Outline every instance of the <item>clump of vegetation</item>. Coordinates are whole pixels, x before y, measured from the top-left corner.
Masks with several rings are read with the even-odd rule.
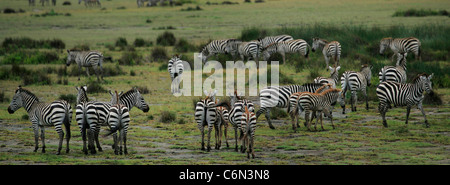
[[[23,76],[22,77],[24,86],[25,85],[29,85],[33,84],[42,85],[50,85],[52,84],[52,80],[51,79],[45,72],[39,71],[35,71],[27,75]]]
[[[60,63],[58,53],[53,51],[46,52],[30,51],[22,50],[18,50],[20,51],[13,52],[5,56],[3,60],[1,60],[0,64],[41,64],[56,63]]]
[[[5,98],[5,92],[3,91],[1,92],[0,93],[0,102],[9,102],[9,100],[6,96]]]
[[[186,39],[182,38],[180,39],[176,42],[174,46],[174,50],[178,52],[184,52],[193,51],[195,50],[195,46],[191,45]]]
[[[197,11],[204,10],[199,6],[198,5],[194,8],[195,7],[188,7],[185,9],[181,9],[181,11]]]
[[[442,95],[437,93],[435,90],[433,93],[426,93],[424,97],[423,104],[432,105],[441,105],[443,104]]]
[[[90,81],[87,84],[87,93],[105,93],[108,91],[96,81],[92,80],[88,80]]]
[[[161,113],[160,122],[165,123],[170,123],[176,120],[176,114],[174,112],[166,111],[161,111]]]
[[[127,50],[123,52],[121,57],[118,61],[119,64],[122,65],[138,65],[141,63],[142,59],[142,55],[135,50],[134,47],[127,47]]]
[[[163,47],[162,47],[156,46],[158,47],[154,47],[151,51],[151,59],[154,61],[158,61],[167,60],[168,58],[167,52],[165,48]]]
[[[391,16],[396,17],[415,17],[434,16],[449,16],[449,12],[445,10],[439,10],[439,11],[428,9],[419,9],[421,10],[413,9],[403,10],[405,11],[399,10],[397,11]]]
[[[284,118],[288,117],[288,113],[282,109],[280,108],[275,107],[270,110],[271,114],[271,119],[275,119]]]
[[[247,28],[243,30],[242,29],[241,35],[239,39],[245,41],[255,40],[257,39],[266,37],[268,35],[268,31],[265,29],[260,28],[256,27],[251,27],[253,28]]]
[[[133,44],[136,47],[148,47],[153,45],[153,43],[154,42],[145,40],[142,38],[136,38]]]
[[[60,100],[64,100],[68,102],[70,104],[75,104],[76,102],[76,95],[72,94],[61,94],[58,99]]]
[[[116,40],[115,45],[117,47],[119,47],[123,50],[127,45],[128,47],[128,44],[126,38],[122,37],[120,37]]]
[[[65,44],[61,39],[45,40],[35,40],[28,37],[24,37],[16,38],[6,37],[2,43],[2,47],[8,51],[20,49],[42,49],[40,48],[47,49],[63,49],[65,48]]]
[[[13,10],[15,9],[9,8],[5,8],[3,11],[3,13],[7,14],[14,13],[23,13],[26,11],[22,9],[20,9],[17,11]]]
[[[89,44],[84,43],[82,44],[78,44],[74,46],[71,50],[76,50],[85,51],[89,51],[90,49],[90,48]]]
[[[157,37],[156,44],[163,46],[173,46],[175,44],[176,40],[176,39],[173,33],[166,31],[165,32]]]

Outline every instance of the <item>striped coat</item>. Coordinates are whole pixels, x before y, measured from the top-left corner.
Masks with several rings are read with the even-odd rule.
[[[201,99],[196,103],[194,116],[197,123],[197,127],[198,127],[201,133],[202,138],[201,145],[201,150],[205,150],[204,132],[204,128],[206,125],[208,129],[207,142],[207,151],[210,151],[211,147],[210,146],[210,139],[212,130],[217,120],[216,107],[211,107],[215,105],[215,95],[217,91],[210,93],[204,92],[209,95],[202,99]]]
[[[402,83],[406,83],[407,78],[406,67],[407,62],[406,59],[407,53],[400,53],[399,52],[396,66],[385,66],[380,70],[379,75],[379,81],[380,83],[386,81],[392,81]]]
[[[118,94],[116,90],[114,94],[110,92],[111,97],[112,95],[113,102],[112,100],[112,105],[109,110],[107,118],[107,123],[109,127],[110,128],[108,132],[105,136],[111,135],[112,134],[113,136],[114,144],[113,146],[114,152],[117,156],[118,154],[122,155],[122,148],[124,154],[128,154],[127,149],[126,140],[127,142],[127,133],[130,121],[130,116],[128,107],[123,104],[119,104],[119,98],[120,94]],[[117,131],[119,131],[119,137],[117,137]],[[123,143],[123,149],[122,146],[122,141]]]
[[[78,124],[82,138],[83,142],[83,153],[88,154],[88,148],[89,149],[92,155],[96,153],[94,142],[95,138],[95,134],[98,134],[98,127],[99,129],[98,120],[98,116],[97,111],[95,105],[91,102],[89,102],[86,92],[87,90],[87,86],[81,86],[80,88],[76,87],[77,91],[77,97],[76,116],[76,120]],[[87,139],[88,136],[88,147],[86,147],[86,143]],[[101,151],[101,147],[98,143],[99,151]]]
[[[405,53],[412,52],[415,54],[415,58],[420,60],[421,49],[420,51],[421,44],[420,40],[414,37],[402,38],[395,38],[389,37],[381,39],[380,44],[380,54],[383,54],[387,48],[389,48],[395,53],[392,55],[392,59],[399,53]]]
[[[369,108],[368,104],[367,87],[371,85],[371,81],[372,73],[371,71],[372,67],[366,64],[362,66],[360,72],[350,71],[346,71],[342,74],[341,81],[341,85],[344,96],[345,98],[346,91],[350,91],[352,96],[351,97],[350,101],[352,109],[352,111],[356,111],[356,107],[357,99],[357,91],[361,91],[365,97],[366,101],[366,110],[370,109]],[[345,114],[345,105],[344,100],[341,104],[341,105],[343,109],[343,114]]]
[[[309,49],[310,47],[307,42],[302,39],[296,39],[298,40],[293,40],[277,42],[271,44],[264,48],[263,52],[262,53],[263,56],[265,61],[267,61],[273,53],[277,53],[281,54],[283,59],[283,63],[285,63],[285,54],[288,53],[298,53],[308,58],[309,53]]]
[[[12,100],[7,110],[8,110],[9,114],[12,114],[23,106],[28,113],[31,122],[34,133],[35,139],[35,147],[34,152],[36,152],[38,148],[39,132],[39,128],[41,131],[42,153],[45,153],[45,137],[44,126],[54,126],[55,129],[59,136],[59,143],[58,150],[56,154],[59,155],[61,150],[64,136],[64,132],[62,130],[62,125],[64,125],[66,132],[66,140],[67,144],[66,149],[66,153],[70,152],[69,151],[69,141],[71,136],[70,127],[71,122],[72,118],[72,111],[71,106],[67,101],[61,100],[54,101],[50,103],[40,102],[38,98],[34,94],[27,90],[19,86],[16,90]]]
[[[425,120],[425,124],[428,128],[429,126],[422,104],[424,97],[423,92],[432,93],[432,84],[431,80],[434,74],[429,75],[425,74],[419,74],[413,81],[413,83],[406,83],[406,84],[395,82],[389,81],[383,82],[378,85],[376,90],[377,96],[379,100],[379,105],[378,109],[382,117],[384,127],[388,127],[386,120],[385,115],[388,109],[391,108],[391,104],[394,104],[394,106],[407,106],[406,123],[407,125],[411,107],[417,105],[421,111]]]
[[[96,74],[98,82],[99,80],[100,82],[99,75],[101,75],[101,79],[103,80],[103,69],[102,65],[104,57],[101,52],[95,51],[87,51],[71,50],[67,50],[68,54],[66,65],[69,66],[72,62],[76,62],[78,66],[78,80],[80,80],[81,67],[86,67],[86,72],[88,77],[90,76],[89,73],[88,67],[92,67],[94,70]]]
[[[326,65],[328,68],[330,58],[333,58],[335,63],[335,65],[340,66],[339,60],[340,62],[341,49],[341,45],[339,42],[335,41],[328,42],[327,40],[318,38],[313,38],[312,52],[313,51],[314,52],[320,48],[324,48],[322,49],[322,53],[325,59]],[[327,70],[329,69],[327,68],[326,68]]]
[[[338,99],[341,95],[341,90],[339,89],[328,89],[319,94],[315,93],[306,93],[301,95],[298,102],[298,105],[301,111],[305,111],[305,116],[306,124],[308,128],[308,130],[310,130],[310,126],[312,121],[312,119],[310,120],[309,114],[310,114],[312,110],[313,112],[317,111],[318,112],[317,119],[316,123],[320,120],[322,130],[324,130],[323,125],[322,116],[322,112],[330,118],[333,129],[335,129],[333,122],[331,111],[332,104],[339,100]],[[315,130],[317,125],[318,124],[315,124]]]

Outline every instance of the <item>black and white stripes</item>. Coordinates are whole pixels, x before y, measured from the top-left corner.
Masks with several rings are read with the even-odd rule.
[[[413,81],[412,83],[408,83],[404,84],[396,82],[388,81],[380,83],[377,87],[376,92],[377,96],[379,100],[379,105],[378,109],[382,117],[383,121],[383,125],[386,127],[388,126],[386,120],[385,115],[388,109],[391,108],[391,103],[395,106],[407,106],[407,112],[405,125],[406,123],[407,125],[411,107],[417,105],[422,113],[427,127],[429,126],[422,104],[424,97],[423,92],[432,93],[432,84],[431,80],[434,74],[429,75],[425,74],[419,74]]]
[[[269,45],[263,49],[262,54],[264,58],[265,61],[267,61],[273,53],[277,53],[281,54],[283,59],[283,63],[285,63],[285,54],[288,53],[298,53],[308,58],[309,53],[309,49],[310,47],[307,42],[302,39],[295,39],[297,40],[292,40],[286,41],[276,42]]]
[[[371,71],[372,67],[366,64],[361,66],[361,68],[360,72],[350,71],[346,71],[342,74],[341,81],[341,85],[344,97],[347,91],[347,90],[351,91],[351,98],[350,100],[352,111],[356,111],[356,104],[355,106],[353,105],[357,103],[357,91],[361,91],[365,97],[366,101],[366,110],[370,109],[369,108],[368,104],[367,87],[371,85],[371,81],[372,73]],[[345,114],[345,105],[342,101],[341,105],[343,109],[343,114]]]
[[[103,58],[103,54],[97,51],[87,51],[71,50],[67,50],[68,54],[66,65],[69,66],[72,62],[76,62],[78,66],[78,80],[80,80],[80,76],[81,70],[82,67],[86,67],[86,72],[88,77],[89,75],[90,77],[88,67],[93,67],[97,77],[97,80],[100,81],[99,75],[101,75],[101,79],[103,80],[103,69],[102,65],[104,56]]]
[[[130,121],[130,116],[128,107],[123,104],[121,104],[119,100],[120,94],[118,94],[116,90],[115,93],[111,93],[111,90],[110,93],[112,100],[112,105],[109,110],[107,120],[108,125],[110,129],[106,136],[109,135],[113,134],[114,146],[113,144],[114,152],[116,155],[120,154],[121,156],[122,152],[122,148],[124,154],[128,154],[127,149],[126,140],[127,142],[127,134]],[[119,131],[119,137],[117,137],[117,131]],[[122,146],[122,141],[123,143],[123,149]]]
[[[406,69],[407,71],[406,65],[407,61],[406,60],[407,53],[398,53],[397,63],[396,66],[384,66],[379,73],[379,81],[380,83],[386,81],[392,81],[402,83],[406,83],[407,77]]]
[[[334,59],[335,65],[340,65],[339,60],[340,62],[341,49],[341,45],[339,42],[335,41],[328,42],[327,40],[318,38],[313,38],[312,50],[314,53],[316,49],[317,50],[323,47],[322,52],[325,59],[326,65],[327,68],[329,65],[329,63],[330,57]]]
[[[381,39],[380,44],[380,54],[383,54],[387,48],[390,48],[394,53],[392,57],[392,58],[399,53],[405,53],[412,52],[416,55],[415,56],[416,59],[420,59],[421,49],[420,51],[421,43],[418,39],[414,37],[402,38],[396,38],[389,37]]]
[[[72,112],[71,105],[67,102],[63,100],[54,101],[49,103],[40,102],[38,98],[34,94],[27,90],[19,86],[16,90],[12,100],[8,108],[8,112],[11,114],[23,106],[28,113],[29,117],[32,124],[33,129],[35,138],[35,147],[34,152],[37,152],[38,146],[39,128],[41,131],[42,153],[45,153],[45,137],[44,126],[54,126],[56,131],[59,136],[59,143],[58,150],[56,154],[59,155],[61,150],[64,136],[64,132],[62,130],[62,125],[64,125],[66,132],[66,143],[67,141],[66,153],[70,152],[69,151],[69,142],[71,135],[70,130],[70,126],[72,118]]]

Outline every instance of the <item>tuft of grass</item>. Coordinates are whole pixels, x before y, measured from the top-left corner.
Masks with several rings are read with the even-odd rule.
[[[170,123],[176,120],[176,114],[174,112],[166,111],[161,111],[160,122],[165,123]]]
[[[165,32],[157,37],[156,44],[163,46],[174,46],[176,41],[176,39],[173,33],[169,32],[170,31],[165,31]]]
[[[415,17],[434,16],[448,16],[450,15],[448,11],[444,10],[439,10],[439,11],[428,9],[419,9],[421,10],[415,9],[409,9],[407,10],[399,10],[395,12],[392,16],[395,17]]]

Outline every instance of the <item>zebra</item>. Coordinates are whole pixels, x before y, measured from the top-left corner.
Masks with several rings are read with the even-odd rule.
[[[242,61],[244,61],[245,56],[246,57],[254,59],[256,63],[258,63],[260,50],[261,47],[258,41],[252,40],[254,41],[247,42],[243,42],[239,45],[238,50],[238,52],[240,56]]]
[[[84,1],[84,3],[86,7],[90,6],[94,6],[96,5],[101,6],[100,0],[83,0],[79,0],[79,4],[81,4],[82,1]]]
[[[265,61],[267,61],[273,53],[279,53],[281,54],[283,59],[283,63],[285,63],[285,54],[288,53],[299,53],[305,57],[307,60],[308,58],[310,45],[307,42],[302,39],[296,39],[298,40],[293,40],[277,42],[273,43],[269,45],[263,49],[262,54],[264,58]]]
[[[203,64],[205,64],[208,58],[213,55],[224,54],[226,54],[231,53],[233,56],[234,58],[234,52],[235,54],[237,50],[236,43],[238,43],[240,42],[235,39],[225,39],[221,40],[214,40],[212,41],[204,47],[200,53],[201,54],[200,57],[202,60]]]
[[[110,90],[110,94],[112,98],[112,105],[109,110],[107,118],[107,123],[110,129],[107,134],[104,135],[107,136],[113,134],[114,146],[113,144],[114,152],[117,156],[118,154],[122,155],[122,141],[123,143],[123,152],[126,156],[127,153],[128,155],[126,142],[127,138],[127,133],[129,125],[130,120],[130,116],[128,107],[125,105],[120,103],[119,99],[120,95],[115,91],[116,92],[112,94]],[[117,138],[117,131],[119,131],[119,138]],[[118,147],[118,143],[120,143],[119,145]]]
[[[314,83],[327,84],[331,84],[332,86],[332,88],[336,88],[337,83],[338,85],[339,77],[339,72],[340,66],[335,66],[333,67],[329,66],[330,73],[330,77],[329,78],[323,77],[317,77],[314,79]]]
[[[248,149],[247,154],[247,158],[250,158],[250,152],[252,155],[253,160],[255,158],[254,149],[255,132],[256,128],[256,116],[254,112],[249,111],[247,106],[244,106],[244,111],[241,117],[241,133],[243,133],[240,138],[241,141],[242,139],[243,144],[243,148],[242,152],[244,153],[247,147]]]
[[[273,43],[285,41],[288,41],[293,40],[293,37],[289,35],[279,35],[277,36],[268,36],[263,38],[259,38],[258,40],[260,43],[262,48],[266,48],[268,46]]]
[[[392,37],[389,37],[381,39],[380,44],[380,52],[379,50],[380,55],[382,55],[388,47],[395,53],[391,56],[392,61],[394,57],[398,53],[405,53],[412,52],[415,54],[415,58],[420,60],[421,50],[420,51],[421,44],[420,40],[414,37],[402,38],[397,38],[393,39]]]
[[[217,91],[217,90],[211,93],[209,93],[205,90],[206,97],[200,100],[196,103],[194,117],[202,136],[201,146],[201,150],[205,150],[204,133],[204,127],[206,126],[208,127],[207,144],[207,151],[209,152],[211,148],[210,145],[210,138],[213,127],[216,121],[216,108],[214,107],[208,107],[215,105],[215,95]]]
[[[140,93],[138,89],[135,87],[124,93],[121,92],[119,95],[119,103],[125,105],[128,109],[128,111],[132,111],[130,110],[135,106],[139,109],[143,111],[145,113],[149,111],[149,106],[145,101],[143,97]],[[96,108],[96,109],[98,116],[98,124],[96,129],[95,130],[96,132],[94,136],[95,136],[95,140],[99,151],[102,151],[102,149],[99,142],[98,137],[100,129],[100,126],[107,126],[107,117],[109,113],[110,107],[114,104],[112,104],[114,100],[113,97],[110,102],[101,102],[95,101],[93,102]],[[111,90],[109,93],[112,94]]]
[[[300,111],[305,111],[305,118],[308,130],[310,130],[310,127],[312,120],[309,119],[309,115],[311,111],[318,111],[315,127],[314,125],[316,131],[316,127],[320,118],[321,127],[323,131],[324,130],[322,118],[322,112],[331,119],[331,123],[334,130],[335,128],[333,121],[331,111],[332,104],[333,104],[337,101],[341,101],[342,94],[340,89],[328,89],[319,94],[315,93],[305,93],[301,95],[299,99],[298,104]]]
[[[218,106],[220,107],[216,107],[216,114],[218,118],[217,120],[216,118],[216,124],[214,124],[215,129],[216,133],[215,131],[216,144],[215,149],[220,149],[222,141],[222,130],[225,137],[225,142],[227,147],[229,147],[229,144],[227,138],[228,122],[229,116],[229,112],[226,107],[222,106]],[[223,131],[222,129],[222,125],[224,129]]]
[[[312,93],[310,92],[295,92],[297,93],[293,93],[289,98],[289,102],[287,111],[290,116],[292,120],[292,127],[294,131],[295,133],[298,126],[299,128],[298,117],[301,113],[301,112],[298,108],[298,103],[300,96],[306,93]],[[324,91],[325,90],[332,88],[332,84],[324,84],[324,85],[315,91],[315,93],[320,93]],[[304,125],[306,126],[306,122]],[[313,116],[315,115],[314,113]]]
[[[275,129],[271,122],[270,117],[270,110],[272,107],[287,108],[289,102],[289,98],[293,93],[298,92],[314,92],[322,86],[322,84],[312,83],[305,83],[307,84],[299,85],[276,86],[269,86],[261,90],[259,94],[261,107],[256,113],[257,118],[264,113],[270,128]]]
[[[337,41],[332,41],[330,42],[324,39],[317,38],[313,38],[312,51],[314,52],[320,48],[323,48],[322,51],[324,58],[325,58],[326,66],[329,66],[329,61],[331,56],[334,60],[335,64],[339,66],[341,64],[339,64],[341,52],[341,44]]]
[[[385,66],[380,70],[379,75],[379,81],[380,83],[384,81],[393,81],[401,83],[406,83],[407,77],[406,68],[407,60],[406,62],[407,53],[398,53],[397,63],[396,66]]]
[[[59,136],[59,143],[58,150],[56,155],[59,155],[62,148],[64,133],[62,129],[62,125],[64,125],[66,132],[66,153],[69,153],[69,141],[71,136],[70,127],[71,122],[72,118],[72,109],[70,104],[64,100],[60,100],[54,101],[50,103],[40,102],[38,98],[32,93],[28,90],[24,89],[20,86],[16,89],[12,100],[8,108],[9,115],[13,113],[22,107],[28,112],[29,118],[31,122],[34,133],[35,143],[35,147],[34,152],[38,151],[39,129],[41,130],[42,153],[45,153],[45,135],[44,126],[54,126],[56,131]]]
[[[102,73],[101,74],[101,78],[103,81],[103,69],[102,65],[104,56],[100,52],[96,51],[87,51],[71,50],[67,50],[68,54],[66,65],[70,66],[71,62],[75,61],[77,63],[78,67],[78,80],[80,80],[81,67],[86,67],[86,72],[89,78],[89,71],[88,67],[92,67],[95,71],[97,78],[98,81],[100,81],[99,76],[99,72]],[[97,70],[99,69],[96,67],[100,67],[100,71]]]
[[[371,80],[372,74],[371,70],[373,66],[367,64],[363,64],[361,68],[360,72],[350,71],[345,71],[341,77],[341,85],[344,98],[347,91],[348,90],[352,91],[351,92],[351,98],[350,100],[352,111],[356,111],[356,107],[357,99],[357,91],[361,91],[365,97],[366,101],[366,110],[370,109],[369,108],[368,104],[367,87],[371,85]],[[341,113],[345,114],[345,105],[344,100],[341,104],[342,109],[343,107],[343,112]]]
[[[94,142],[95,138],[95,134],[99,134],[96,130],[98,127],[98,116],[96,108],[93,102],[89,102],[86,92],[88,87],[86,86],[76,87],[77,93],[76,119],[77,122],[80,129],[81,134],[83,141],[83,149],[82,151],[86,154],[88,154],[88,150],[86,147],[86,130],[88,129],[87,133],[88,141],[88,147],[92,155],[96,153]]]
[[[388,81],[383,82],[378,85],[376,90],[377,96],[379,100],[379,105],[378,109],[382,117],[384,127],[388,127],[385,117],[388,108],[391,108],[391,102],[395,106],[407,106],[407,111],[405,124],[408,124],[408,120],[410,112],[411,107],[417,105],[421,111],[423,115],[425,122],[426,127],[429,127],[429,124],[426,118],[425,112],[422,105],[422,102],[424,98],[424,91],[431,94],[433,93],[432,88],[432,84],[431,80],[434,74],[429,75],[425,73],[418,75],[411,83],[407,83],[403,84],[398,82]]]
[[[175,55],[169,60],[168,65],[168,70],[171,77],[172,83],[171,87],[172,93],[179,92],[180,79],[176,77],[178,77],[182,75],[184,69],[183,62],[180,58],[182,57],[181,56]],[[179,85],[175,86],[173,83],[174,79],[178,80],[174,83]]]
[[[41,5],[44,6],[44,4],[46,1],[48,6],[49,4],[49,0],[41,0],[39,1],[43,4]]]
[[[28,0],[29,4],[29,6],[35,6],[35,0]]]

